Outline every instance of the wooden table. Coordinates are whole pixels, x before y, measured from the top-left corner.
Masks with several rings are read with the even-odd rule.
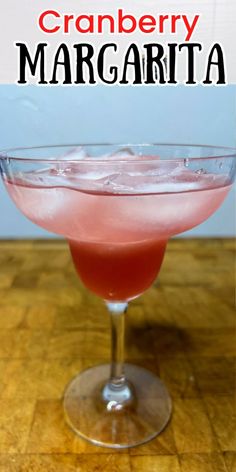
[[[15,242],[3,241],[0,245],[0,472],[55,472],[68,471],[141,472],[232,472],[236,470],[236,429],[232,419],[235,413],[235,353],[236,349],[235,326],[235,240],[177,240],[170,242],[161,274],[154,286],[142,297],[131,303],[127,318],[127,359],[160,374],[168,387],[174,402],[174,414],[171,422],[164,432],[149,444],[120,452],[93,446],[76,436],[64,422],[61,400],[66,383],[81,369],[109,360],[109,321],[103,302],[86,291],[79,282],[71,262],[65,242],[52,241]]]

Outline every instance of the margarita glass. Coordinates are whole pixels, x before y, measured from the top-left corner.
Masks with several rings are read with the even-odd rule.
[[[124,320],[128,302],[137,297],[150,287],[160,270],[169,238],[190,229],[204,221],[217,210],[229,192],[236,174],[236,149],[206,146],[170,145],[100,145],[53,146],[8,150],[0,153],[0,163],[3,180],[9,194],[19,209],[33,222],[50,231],[63,236],[67,239],[76,270],[86,287],[105,300],[111,316],[111,328],[112,346],[111,365],[96,366],[79,374],[67,387],[64,398],[64,410],[67,421],[76,433],[96,444],[116,448],[129,447],[144,443],[153,438],[163,430],[171,417],[171,399],[161,380],[152,373],[140,367],[124,363]]]

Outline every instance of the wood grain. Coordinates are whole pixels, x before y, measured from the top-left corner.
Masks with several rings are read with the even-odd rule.
[[[127,317],[126,346],[126,358],[159,374],[168,387],[174,402],[174,411],[172,421],[162,434],[149,443],[133,449],[118,452],[96,447],[75,436],[65,423],[61,401],[66,384],[75,374],[88,367],[108,361],[110,346],[109,319],[103,302],[91,294],[82,286],[75,273],[66,244],[62,241],[0,241],[0,472],[90,472],[94,471],[125,472],[236,472],[235,383],[236,334],[235,329],[235,240],[197,240],[174,240],[169,243],[161,274],[151,289],[140,298],[132,302]]]

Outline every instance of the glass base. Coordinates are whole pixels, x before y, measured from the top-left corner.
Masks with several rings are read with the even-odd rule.
[[[125,374],[128,381],[124,386],[113,386],[108,383],[110,372],[110,365],[97,366],[84,371],[72,380],[66,390],[64,398],[64,410],[67,422],[77,434],[96,445],[113,448],[126,448],[142,444],[156,437],[166,426],[170,418],[172,409],[170,397],[166,388],[157,376],[145,369],[131,364],[125,364]]]

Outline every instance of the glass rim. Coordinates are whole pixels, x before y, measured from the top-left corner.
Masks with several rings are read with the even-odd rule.
[[[38,145],[36,146],[28,146],[8,148],[0,150],[0,161],[8,159],[21,162],[40,162],[45,163],[49,162],[54,163],[62,162],[82,164],[83,163],[89,164],[100,163],[112,164],[119,163],[128,163],[155,162],[155,160],[159,162],[181,162],[185,159],[194,160],[203,160],[236,158],[236,148],[227,146],[201,144],[163,143],[159,142],[149,143],[114,143],[110,142],[100,143],[80,143]],[[110,162],[108,158],[105,159],[103,156],[94,158],[89,156],[88,157],[79,159],[68,159],[63,160],[63,156],[54,158],[50,157],[45,158],[41,157],[37,158],[6,155],[12,152],[46,149],[58,148],[93,147],[106,147],[117,146],[122,148],[120,149],[129,147],[136,148],[144,147],[148,148],[152,147],[175,148],[183,148],[183,150],[188,148],[199,149],[219,150],[219,155],[200,156],[196,155],[190,157],[186,156],[174,158],[168,157],[163,160],[158,157],[160,156],[152,156],[144,161],[134,155],[132,159],[119,157],[116,159],[112,158]],[[226,154],[223,152],[229,152]]]

